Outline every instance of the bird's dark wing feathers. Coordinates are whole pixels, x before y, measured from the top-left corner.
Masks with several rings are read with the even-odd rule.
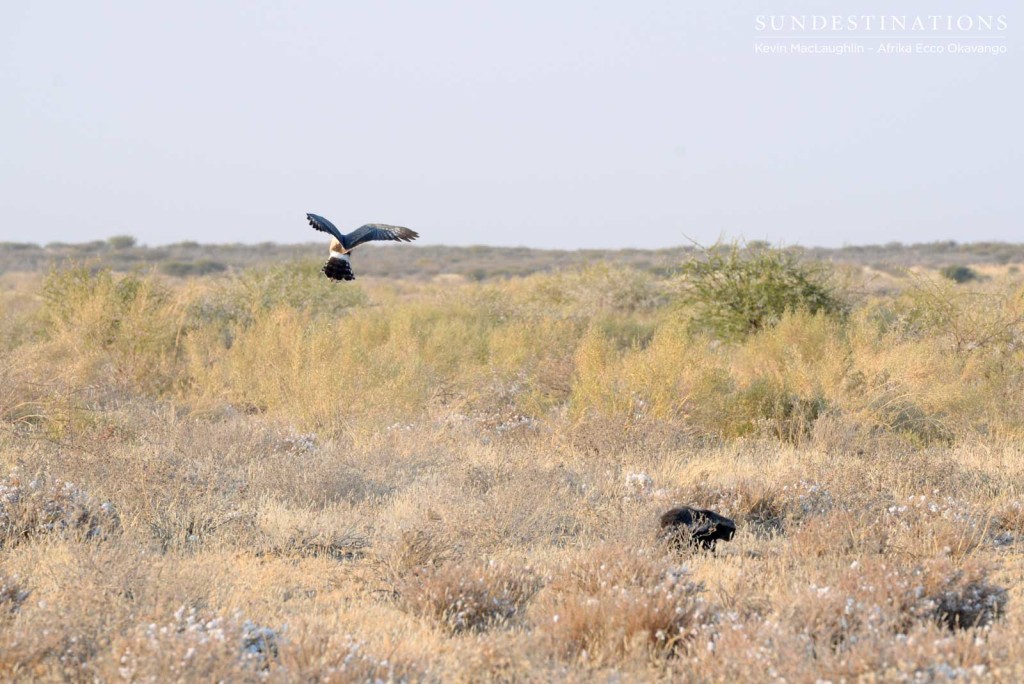
[[[315,229],[322,232],[330,234],[344,244],[346,243],[344,237],[335,225],[325,218],[315,214],[307,213],[306,215],[310,225]]]
[[[346,235],[342,241],[347,249],[351,249],[362,243],[377,240],[386,240],[408,242],[419,237],[418,233],[407,228],[382,224],[366,224]]]

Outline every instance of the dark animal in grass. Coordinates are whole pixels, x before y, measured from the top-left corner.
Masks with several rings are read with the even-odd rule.
[[[734,521],[713,511],[682,506],[669,510],[661,516],[660,523],[662,538],[666,540],[675,548],[680,550],[684,548],[698,545],[704,549],[713,551],[717,541],[728,541],[732,539],[737,528]]]

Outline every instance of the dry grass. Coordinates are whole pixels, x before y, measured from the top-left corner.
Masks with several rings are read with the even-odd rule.
[[[742,342],[723,344],[692,332],[676,281],[601,265],[493,283],[374,282],[325,290],[313,270],[271,270],[189,284],[77,270],[8,281],[0,296],[0,679],[94,681],[602,681],[619,679],[677,681],[1016,681],[1024,677],[1024,556],[1024,300],[1010,273],[993,271],[985,282],[953,288],[927,272],[891,277],[899,286],[886,295],[853,280],[852,312],[842,322],[797,312]],[[737,520],[738,535],[714,554],[671,550],[657,541],[657,515],[677,503],[712,508]]]

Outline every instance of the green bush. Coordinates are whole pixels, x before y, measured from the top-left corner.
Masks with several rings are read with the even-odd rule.
[[[685,279],[682,298],[694,311],[693,323],[701,332],[708,332],[721,339],[736,340],[776,324],[787,311],[806,311],[813,314],[820,312],[834,316],[845,316],[848,308],[833,281],[832,272],[825,264],[804,262],[794,251],[772,248],[744,250],[734,245],[729,247],[716,246],[706,250],[697,258],[682,265],[681,272]]]
[[[111,237],[107,241],[111,248],[118,250],[131,248],[136,246],[137,242],[136,237],[129,235],[119,235]]]
[[[227,270],[227,266],[221,262],[209,260],[201,260],[193,262],[173,261],[164,262],[160,266],[161,272],[167,275],[178,277],[200,276],[215,273],[219,273]]]
[[[959,284],[968,282],[979,279],[978,273],[969,267],[960,265],[951,265],[941,269],[940,273],[945,277]]]
[[[245,300],[253,309],[266,310],[281,306],[299,310],[310,311],[318,315],[332,317],[349,308],[364,305],[369,301],[363,289],[352,283],[341,283],[328,279],[322,274],[320,261],[296,261],[267,267],[247,269],[234,284],[234,295]]]
[[[806,398],[798,396],[776,382],[766,378],[757,378],[748,386],[737,391],[726,398],[721,414],[716,418],[723,436],[734,437],[760,433],[773,436],[783,441],[794,443],[808,435],[813,424],[828,408],[828,403],[823,397],[817,396]]]
[[[67,355],[67,367],[75,366],[81,376],[127,383],[150,395],[156,395],[170,388],[174,382],[178,355],[179,314],[173,293],[154,278],[131,274],[116,276],[108,269],[94,270],[84,264],[51,271],[43,282],[41,316],[56,353]]]
[[[101,310],[104,328],[115,329],[136,303],[142,292],[147,297],[162,301],[166,298],[167,292],[136,274],[131,274],[119,279],[107,268],[96,268],[83,264],[76,264],[69,267],[52,270],[42,283],[43,314],[52,326],[76,330],[84,336],[85,332],[81,327],[83,314],[91,305]]]
[[[92,254],[104,251],[107,247],[108,243],[102,240],[97,240],[89,242],[71,245],[72,248],[77,252],[81,254]]]
[[[212,325],[221,328],[237,324],[247,328],[259,313],[282,307],[310,313],[315,316],[331,318],[339,315],[347,309],[367,305],[368,297],[362,288],[352,283],[338,283],[323,276],[319,262],[297,261],[266,267],[250,268],[227,280],[220,281],[210,296],[197,300],[190,308],[189,327]]]

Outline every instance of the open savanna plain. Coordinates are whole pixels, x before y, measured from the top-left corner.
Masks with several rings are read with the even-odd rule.
[[[229,267],[185,278],[151,264],[125,273],[74,263],[0,274],[0,680],[139,681],[793,681],[1024,681],[1024,279],[1013,264],[977,263],[959,285],[934,265],[895,268],[790,260],[764,248],[687,253],[676,263],[648,269],[600,258],[521,276],[453,275],[326,281],[314,261]],[[711,508],[737,520],[738,534],[714,553],[672,550],[658,539],[657,517],[678,503]]]

